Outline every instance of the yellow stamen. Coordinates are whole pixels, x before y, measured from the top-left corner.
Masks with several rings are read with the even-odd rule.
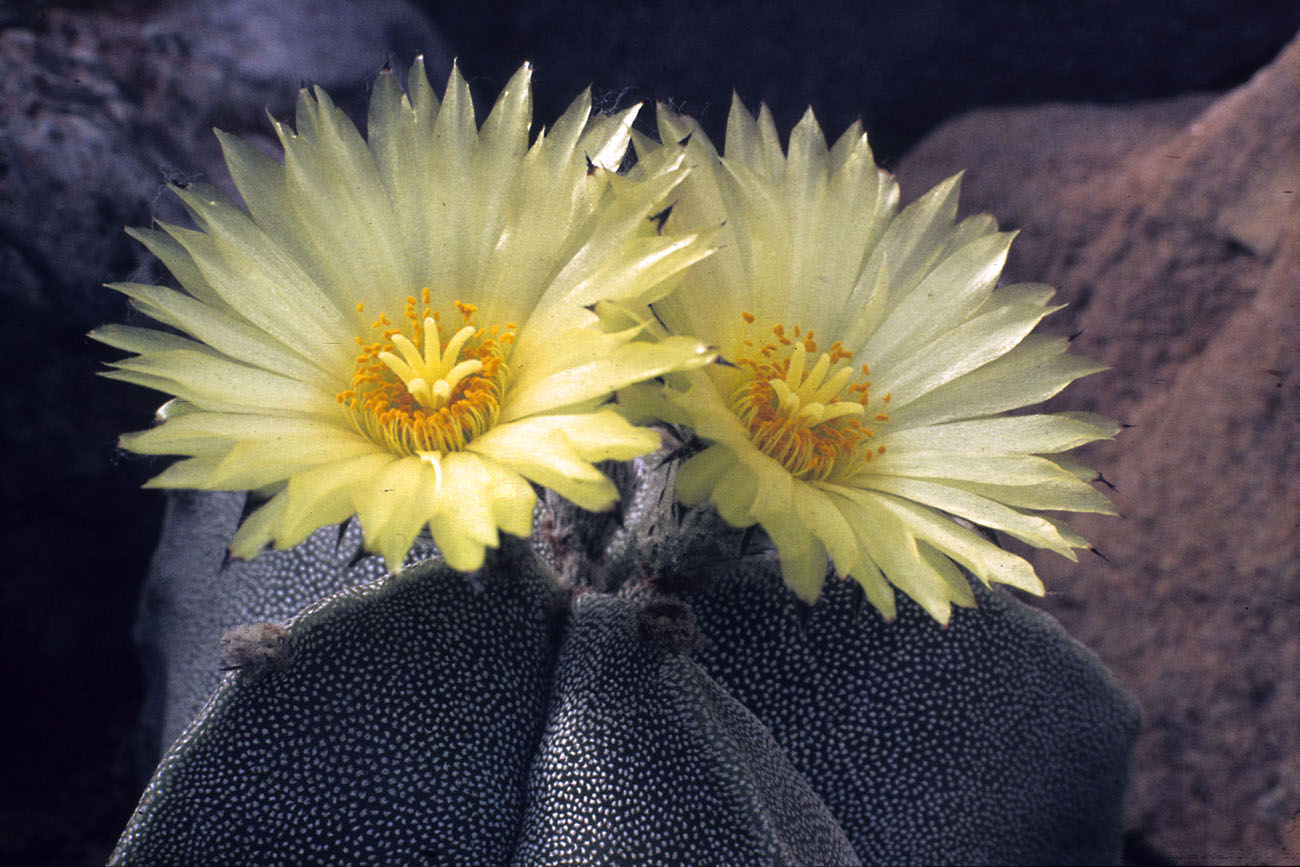
[[[780,463],[797,479],[820,480],[850,471],[884,452],[862,447],[876,432],[862,424],[871,403],[868,365],[862,364],[856,369],[848,363],[854,356],[837,341],[819,356],[812,332],[778,323],[770,329],[771,339],[741,339],[741,343],[752,355],[734,360],[751,375],[730,396],[729,407],[748,428],[752,442],[767,455]],[[873,412],[876,422],[888,422],[888,416],[881,412]],[[753,314],[741,313],[746,326],[754,324]],[[854,383],[858,370],[864,378]],[[788,334],[803,338],[793,341]]]
[[[478,309],[470,303],[454,302],[464,324],[444,344],[441,340],[439,312],[429,310],[430,293],[427,287],[420,292],[420,300],[407,296],[404,312],[408,334],[396,329],[383,313],[371,326],[383,335],[383,340],[369,343],[358,337],[360,350],[350,387],[337,394],[357,431],[396,453],[426,457],[462,449],[496,422],[509,377],[506,360],[515,337],[514,323],[482,330],[471,322]]]

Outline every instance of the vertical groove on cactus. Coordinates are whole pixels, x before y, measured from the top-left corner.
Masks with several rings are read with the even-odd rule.
[[[859,863],[852,847],[820,799],[792,767],[762,723],[684,655],[647,639],[637,620],[642,601],[591,594],[577,599],[560,653],[550,716],[535,764],[516,864],[645,862],[831,864]]]

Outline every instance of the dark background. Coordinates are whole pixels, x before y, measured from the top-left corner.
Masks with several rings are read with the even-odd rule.
[[[0,112],[0,195],[0,304],[0,341],[8,369],[2,387],[4,525],[0,585],[5,734],[0,796],[0,857],[46,864],[104,861],[143,787],[133,736],[143,685],[131,642],[131,623],[162,509],[162,495],[138,487],[158,466],[116,452],[117,433],[146,426],[160,398],[150,392],[94,378],[97,364],[115,355],[83,338],[90,326],[129,316],[122,302],[95,284],[137,276],[144,258],[119,230],[165,208],[159,178],[134,201],[105,200],[89,187],[32,173],[31,150],[14,154],[34,115]],[[525,58],[536,65],[536,125],[550,123],[580,89],[591,83],[599,106],[660,99],[697,116],[719,143],[733,87],[751,106],[767,101],[784,135],[810,103],[830,137],[861,117],[881,163],[889,166],[936,123],[974,107],[1052,101],[1129,102],[1229,88],[1269,61],[1300,27],[1300,4],[1276,2],[959,2],[904,0],[896,2],[658,3],[566,2],[418,3],[443,45],[422,46],[416,30],[391,28],[388,50],[403,63],[418,49],[458,56],[481,107]],[[103,13],[106,5],[28,3],[0,6],[0,37],[30,32],[41,68],[58,72],[56,28]],[[247,96],[254,120],[264,104],[288,105],[300,79],[315,74],[305,68]],[[112,6],[114,33],[143,27],[166,3]],[[59,220],[73,220],[99,240],[69,252],[59,246]],[[0,54],[8,94],[26,90],[26,67]],[[363,105],[366,75],[343,82],[344,105]],[[183,174],[198,170],[182,148],[172,148],[161,163]],[[116,83],[124,99],[146,99],[128,79]],[[1129,856],[1139,861],[1159,856],[1136,845]],[[91,118],[102,106],[87,99],[84,112]],[[383,55],[357,61],[378,70]]]

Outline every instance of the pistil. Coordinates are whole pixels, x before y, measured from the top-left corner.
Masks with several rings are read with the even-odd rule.
[[[775,339],[760,345],[749,339],[742,342],[754,355],[735,359],[737,365],[750,371],[752,376],[732,393],[729,407],[748,428],[755,446],[780,463],[797,478],[821,480],[871,459],[884,448],[871,449],[867,443],[876,433],[863,423],[871,403],[867,365],[856,369],[849,363],[854,355],[837,342],[820,354],[812,333],[778,324],[770,329]],[[876,422],[887,422],[888,416],[883,411],[875,413]],[[752,314],[741,315],[748,326],[754,322]]]
[[[445,344],[441,341],[440,312],[430,309],[430,292],[424,288],[420,301],[408,296],[404,313],[410,336],[382,315],[370,326],[381,333],[383,340],[368,343],[358,337],[359,351],[351,386],[337,395],[358,430],[380,444],[400,454],[441,453],[458,450],[496,423],[509,375],[506,359],[515,334],[515,323],[484,328],[474,323],[477,310],[471,303],[455,302],[463,323]]]

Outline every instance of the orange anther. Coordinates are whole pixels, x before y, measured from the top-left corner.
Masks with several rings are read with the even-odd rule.
[[[869,406],[870,370],[866,363],[859,365],[863,377],[856,382],[845,381],[851,374],[840,369],[833,374],[824,367],[855,357],[840,341],[834,341],[826,351],[820,349],[813,330],[779,323],[771,327],[772,341],[765,344],[747,339],[739,340],[746,354],[731,359],[745,374],[745,381],[735,387],[727,404],[748,431],[753,444],[799,479],[818,480],[833,478],[883,453],[863,446],[876,432],[862,424],[867,417],[855,412],[838,413],[850,407]],[[820,359],[801,360],[802,376],[790,379],[795,345],[809,354],[823,353]],[[873,419],[879,423],[887,422],[889,417],[881,412]],[[814,367],[821,371],[814,380],[810,372]],[[833,393],[822,391],[832,383]],[[745,314],[746,323],[754,318]]]
[[[356,428],[373,441],[399,454],[413,454],[420,451],[454,451],[464,448],[469,441],[495,424],[509,372],[504,362],[505,347],[515,341],[514,323],[509,323],[504,333],[499,325],[481,328],[461,347],[460,355],[466,360],[476,360],[482,365],[478,371],[460,376],[452,384],[449,395],[433,399],[426,390],[419,400],[408,388],[406,382],[378,356],[395,350],[391,339],[404,330],[395,327],[382,313],[371,326],[382,333],[384,340],[368,344],[358,337],[359,352],[350,388],[338,393],[335,398],[345,406]],[[424,337],[423,319],[439,320],[439,312],[428,310],[429,290],[426,286],[420,293],[425,311],[417,316],[415,297],[406,297],[407,335],[418,348]],[[455,304],[466,322],[474,315],[477,307],[464,301]],[[444,402],[441,406],[425,405],[425,399]]]

